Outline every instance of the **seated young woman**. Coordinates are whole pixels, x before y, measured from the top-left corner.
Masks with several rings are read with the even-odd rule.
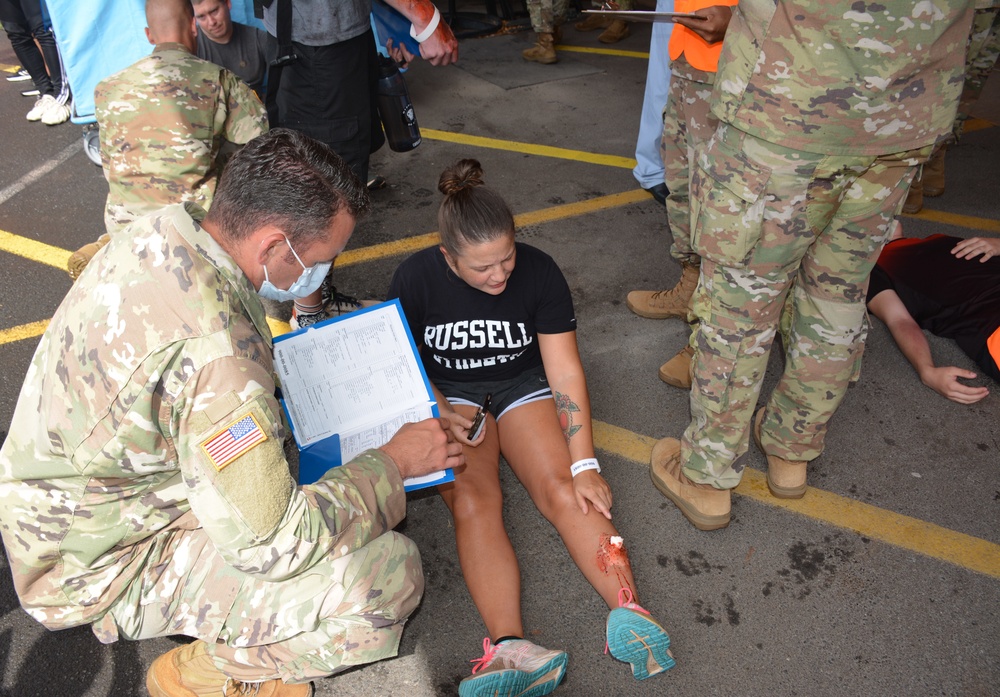
[[[441,174],[438,187],[445,196],[438,213],[441,246],[416,253],[401,264],[391,282],[389,297],[399,297],[437,397],[441,414],[450,420],[455,438],[463,443],[467,465],[455,474],[455,481],[437,488],[453,516],[460,564],[469,590],[490,635],[483,642],[484,654],[460,685],[460,696],[548,695],[563,678],[568,658],[564,651],[546,649],[524,639],[519,565],[503,523],[499,463],[501,454],[545,518],[556,528],[574,561],[611,610],[606,623],[606,645],[615,658],[630,663],[636,679],[644,679],[674,666],[667,633],[640,605],[627,555],[611,518],[612,494],[595,457],[588,392],[576,341],[576,322],[569,286],[552,258],[534,247],[516,242],[513,216],[501,196],[483,184],[483,172],[477,160],[462,160]],[[484,430],[471,434],[472,419],[487,395],[491,396]]]

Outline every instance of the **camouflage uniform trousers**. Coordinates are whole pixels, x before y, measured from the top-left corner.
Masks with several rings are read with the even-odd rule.
[[[770,454],[793,461],[811,461],[822,453],[827,424],[842,400],[850,380],[856,379],[867,330],[865,300],[869,275],[901,206],[917,166],[929,157],[932,147],[888,155],[834,156],[793,150],[755,138],[723,123],[700,155],[691,190],[693,246],[702,258],[699,283],[691,305],[700,322],[692,339],[695,369],[690,401],[692,420],[682,436],[682,471],[693,480],[727,490],[738,485],[743,474],[738,459],[746,452],[751,418],[760,392],[772,343],[780,325],[785,351],[785,371],[767,403],[762,428],[762,441]]]
[[[695,79],[687,79],[685,75],[710,74],[694,70],[681,58],[671,63],[672,75],[663,116],[664,127],[660,144],[660,153],[664,168],[664,181],[669,191],[666,204],[667,217],[672,239],[670,254],[678,262],[698,264],[700,259],[691,244],[689,195],[691,170],[690,163],[696,161],[696,152],[702,148],[716,131],[718,120],[709,108],[713,84]]]
[[[1000,8],[985,9],[975,12],[969,40],[965,78],[953,132],[955,141],[961,136],[965,122],[968,118],[973,107],[980,97],[983,88],[1000,55]]]
[[[567,0],[526,0],[532,27],[536,33],[552,33],[556,27],[566,20],[568,4]]]
[[[385,533],[351,555],[325,559],[304,574],[277,582],[264,581],[228,566],[204,532],[198,529],[171,532],[176,537],[159,559],[148,559],[138,579],[93,629],[102,641],[114,640],[116,632],[131,640],[181,634],[205,640],[218,668],[237,680],[252,681],[280,678],[287,682],[302,682],[396,655],[405,620],[419,604],[424,584],[418,549],[412,541],[394,532]]]

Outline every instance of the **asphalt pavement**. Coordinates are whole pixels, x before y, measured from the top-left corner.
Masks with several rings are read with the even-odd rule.
[[[800,503],[778,502],[761,487],[763,457],[751,444],[744,483],[734,498],[732,525],[710,534],[694,530],[648,480],[648,455],[654,439],[681,434],[689,418],[687,395],[658,381],[656,368],[683,346],[687,330],[682,322],[643,320],[625,309],[629,289],[671,287],[681,271],[667,256],[668,233],[663,210],[639,187],[630,173],[643,91],[650,27],[634,24],[632,37],[611,47],[569,28],[555,66],[526,65],[519,57],[533,37],[526,32],[463,41],[458,65],[438,68],[417,62],[406,75],[425,141],[411,153],[378,152],[371,165],[389,184],[374,194],[375,212],[360,224],[335,273],[339,289],[366,298],[384,297],[392,271],[407,252],[432,243],[438,203],[437,178],[442,169],[463,156],[480,159],[488,182],[506,197],[518,218],[520,238],[551,253],[561,265],[573,291],[602,467],[615,495],[614,516],[630,552],[642,602],[670,631],[677,667],[644,683],[634,681],[627,666],[603,654],[606,608],[577,570],[552,527],[538,514],[509,470],[503,469],[509,533],[520,556],[526,636],[537,643],[569,651],[570,665],[560,695],[1000,695],[1000,461],[1000,385],[981,378],[992,394],[972,407],[951,403],[922,385],[881,323],[873,319],[860,382],[851,389],[832,423],[826,451],[809,469],[810,490]],[[0,438],[6,436],[17,395],[39,335],[71,284],[62,266],[67,254],[100,235],[106,182],[82,152],[80,125],[47,126],[23,120],[32,103],[18,94],[25,84],[0,80],[0,117],[5,125],[0,151]],[[448,512],[434,493],[413,494],[402,530],[420,546],[427,582],[425,599],[405,630],[399,657],[316,682],[317,696],[451,696],[479,653],[485,630],[463,584]],[[18,608],[5,557],[0,556],[0,696],[144,696],[144,674],[154,657],[176,645],[175,638],[101,646],[87,627],[49,633]],[[908,235],[1000,235],[1000,89],[995,75],[980,117],[947,156],[947,191],[903,222]],[[938,362],[973,367],[954,343],[930,337]],[[762,394],[773,389],[782,364],[775,351]],[[0,42],[0,73],[17,65],[8,43]],[[287,308],[274,308],[277,323],[287,317]]]

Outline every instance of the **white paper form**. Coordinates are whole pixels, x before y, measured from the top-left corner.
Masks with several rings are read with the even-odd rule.
[[[425,382],[400,314],[394,306],[388,305],[351,317],[349,321],[334,322],[275,343],[275,364],[280,376],[285,399],[300,447],[304,447],[337,433],[341,438],[345,460],[369,447],[384,444],[404,422],[432,417]],[[348,440],[353,444],[345,448]]]

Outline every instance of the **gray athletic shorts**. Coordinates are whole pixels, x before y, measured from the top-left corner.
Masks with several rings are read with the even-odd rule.
[[[489,410],[498,421],[507,412],[526,403],[553,398],[543,366],[531,369],[512,379],[499,381],[467,382],[457,382],[437,380],[433,383],[450,403],[480,407],[486,394],[492,394],[491,404]]]

